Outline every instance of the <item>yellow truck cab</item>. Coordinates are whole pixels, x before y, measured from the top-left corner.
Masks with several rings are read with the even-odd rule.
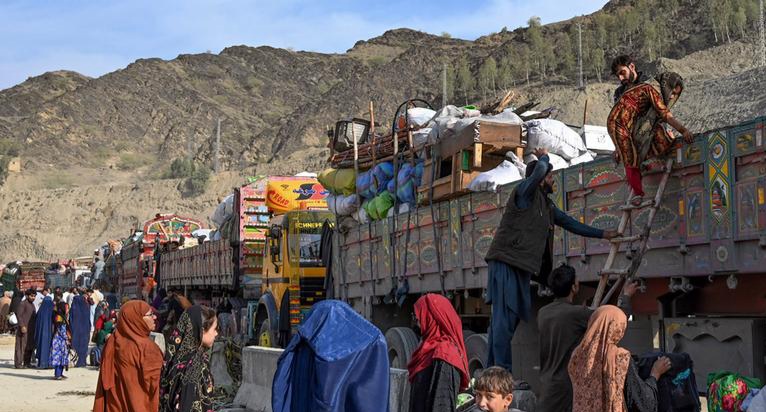
[[[284,346],[313,304],[325,298],[325,281],[326,269],[322,263],[321,248],[322,229],[325,223],[334,225],[334,215],[325,208],[326,204],[322,202],[301,203],[298,210],[290,210],[273,216],[270,220],[269,228],[266,234],[266,244],[263,250],[262,291],[255,314],[250,325],[251,329],[257,336],[257,345],[271,347]]]

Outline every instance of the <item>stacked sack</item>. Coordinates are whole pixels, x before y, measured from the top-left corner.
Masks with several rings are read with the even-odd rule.
[[[537,158],[531,153],[537,148],[543,148],[547,149],[551,163],[555,170],[566,168],[572,165],[594,161],[594,155],[588,151],[582,137],[576,132],[560,121],[552,119],[538,119],[525,122],[527,133],[527,145],[524,160],[527,164]]]
[[[351,216],[357,212],[357,199],[356,194],[357,180],[353,169],[336,169],[330,168],[321,172],[317,177],[318,181],[330,192],[326,199],[328,207],[331,211],[339,216]]]

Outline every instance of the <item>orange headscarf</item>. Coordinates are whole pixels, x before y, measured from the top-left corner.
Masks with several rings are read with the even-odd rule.
[[[624,387],[630,360],[630,351],[616,346],[624,336],[627,325],[626,315],[618,307],[610,305],[600,306],[591,316],[586,333],[581,342],[573,351],[568,369],[574,395],[572,412],[627,412],[624,396]]]
[[[93,411],[100,412],[157,411],[159,406],[159,382],[163,359],[160,349],[149,337],[151,331],[143,319],[144,315],[152,310],[146,302],[132,299],[121,307],[116,332],[107,340],[103,352]]]

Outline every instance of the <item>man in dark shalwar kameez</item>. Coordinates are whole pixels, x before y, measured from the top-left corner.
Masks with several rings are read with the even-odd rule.
[[[18,369],[30,367],[32,356],[34,349],[35,337],[34,337],[36,314],[35,308],[33,302],[36,297],[36,293],[35,289],[28,289],[25,294],[26,298],[20,302],[15,309],[15,313],[18,321],[16,332],[15,344],[14,365],[16,369]]]
[[[556,299],[539,310],[537,319],[539,332],[540,356],[540,374],[541,390],[537,410],[541,412],[570,412],[572,408],[572,386],[567,369],[572,352],[582,339],[586,331],[593,310],[586,306],[575,304],[575,298],[579,290],[579,282],[574,268],[568,265],[561,265],[550,274],[549,285]],[[624,288],[622,294],[618,300],[618,305],[628,316],[631,312],[630,299],[635,293],[637,288],[635,283],[629,281]]]

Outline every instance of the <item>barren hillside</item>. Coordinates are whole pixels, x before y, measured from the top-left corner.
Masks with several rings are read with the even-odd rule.
[[[174,60],[141,59],[125,68],[95,79],[64,71],[43,74],[0,92],[0,169],[3,155],[20,152],[23,172],[11,173],[0,189],[0,261],[21,258],[46,258],[84,254],[105,240],[126,235],[131,227],[159,212],[177,212],[206,220],[219,198],[253,174],[286,174],[322,168],[328,152],[324,148],[326,127],[341,117],[367,116],[368,102],[374,100],[376,120],[387,129],[397,105],[408,98],[420,97],[440,105],[442,69],[448,67],[448,102],[459,104],[490,98],[510,87],[516,92],[515,105],[538,100],[541,108],[555,106],[560,120],[579,126],[587,100],[587,123],[603,124],[610,109],[614,82],[608,76],[608,61],[617,53],[634,52],[647,74],[669,69],[684,75],[688,86],[674,112],[691,129],[699,132],[766,114],[766,68],[755,68],[752,19],[748,13],[745,27],[723,33],[712,21],[707,6],[718,0],[663,2],[656,0],[612,0],[599,13],[543,26],[497,31],[472,42],[405,29],[391,30],[375,38],[358,42],[344,54],[323,54],[262,47],[232,46],[217,54],[180,55]],[[222,167],[229,171],[214,177],[205,194],[185,199],[177,189],[178,181],[161,179],[173,159],[190,155],[201,167],[210,166],[217,122],[221,120]],[[572,60],[576,22],[583,23],[586,90],[576,90]],[[467,90],[456,75],[462,66],[477,82]],[[673,17],[673,32],[651,32],[650,27],[661,28]],[[487,68],[489,63],[498,64],[490,86]],[[753,0],[736,0],[749,10]]]

